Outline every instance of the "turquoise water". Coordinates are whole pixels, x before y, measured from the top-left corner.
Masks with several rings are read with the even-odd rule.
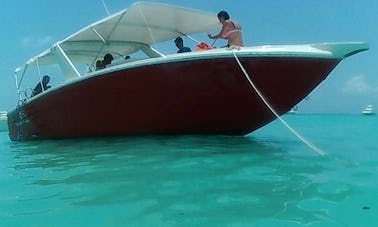
[[[129,137],[24,142],[10,142],[5,131],[0,132],[0,226],[378,226],[378,143],[376,139],[378,132],[378,118],[356,115],[290,115],[283,118],[304,136],[327,153],[326,157],[320,157],[289,132],[280,122],[276,121],[260,130],[244,137],[210,136],[171,136]]]

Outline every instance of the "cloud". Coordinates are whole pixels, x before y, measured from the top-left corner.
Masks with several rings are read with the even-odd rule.
[[[343,93],[344,92],[348,94],[357,95],[372,94],[370,93],[378,94],[378,87],[375,87],[371,85],[372,84],[368,82],[365,76],[361,75],[357,76],[356,76],[345,82],[343,89]]]
[[[50,36],[47,36],[43,37],[24,37],[21,41],[21,45],[25,47],[46,47],[51,45],[54,41],[54,39]]]

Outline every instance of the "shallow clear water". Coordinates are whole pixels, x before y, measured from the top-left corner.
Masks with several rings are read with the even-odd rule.
[[[277,121],[245,137],[212,136],[167,136],[129,137],[22,142],[10,142],[6,132],[0,132],[0,226],[378,226],[378,144],[376,137],[378,130],[378,118],[355,115],[285,115],[285,120],[305,137],[328,153],[324,158],[319,156],[290,133],[281,123]]]

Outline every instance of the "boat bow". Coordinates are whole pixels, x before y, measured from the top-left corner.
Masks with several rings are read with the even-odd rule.
[[[369,48],[368,44],[361,42],[343,42],[341,43],[328,43],[312,44],[312,47],[325,51],[329,52],[333,58],[343,59],[350,56],[369,49]]]

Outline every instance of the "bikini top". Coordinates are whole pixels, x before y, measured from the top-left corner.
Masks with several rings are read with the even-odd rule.
[[[222,35],[224,38],[228,38],[232,33],[239,32],[241,33],[242,32],[240,26],[236,26],[235,24],[231,19],[230,21],[234,28],[233,30],[225,31],[223,35]]]

